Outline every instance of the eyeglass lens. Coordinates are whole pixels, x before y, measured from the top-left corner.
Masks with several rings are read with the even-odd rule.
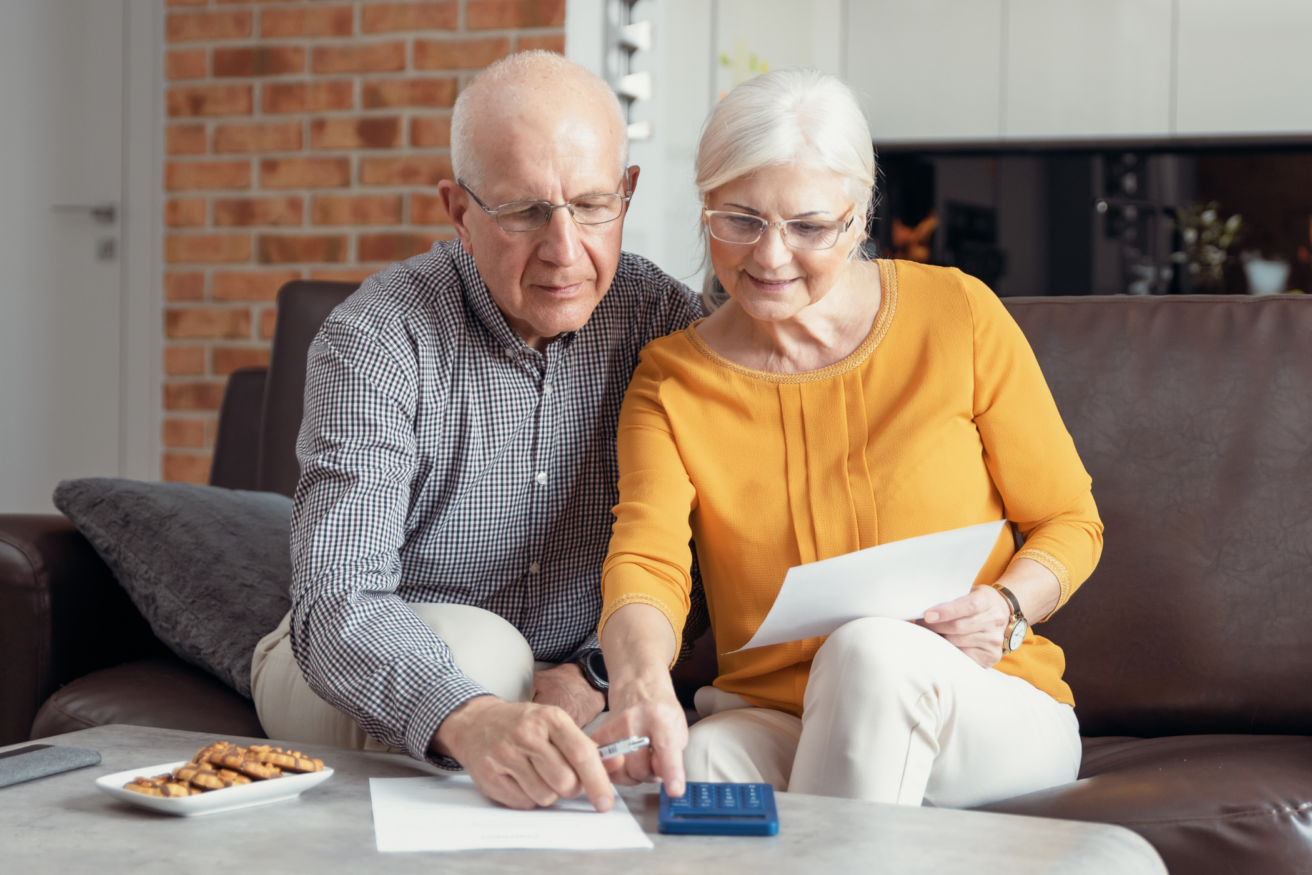
[[[568,207],[575,221],[582,225],[603,224],[618,219],[623,207],[623,196],[616,194],[600,194],[581,197],[555,208]],[[497,223],[504,231],[528,231],[540,229],[550,221],[553,206],[545,202],[521,202],[497,207]]]
[[[786,244],[796,249],[828,249],[835,245],[842,230],[841,223],[816,222],[802,219],[783,221],[783,234]],[[710,231],[717,239],[730,243],[753,244],[761,238],[768,224],[764,219],[744,214],[726,213],[713,213],[709,215]]]

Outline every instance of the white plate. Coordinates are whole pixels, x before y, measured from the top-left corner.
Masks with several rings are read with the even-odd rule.
[[[186,764],[186,760],[123,771],[98,778],[95,783],[101,790],[120,800],[159,812],[180,816],[191,816],[215,813],[275,802],[295,797],[333,776],[333,769],[325,768],[319,772],[299,774],[285,774],[282,778],[253,781],[249,784],[210,791],[186,797],[158,797],[145,795],[124,789],[124,785],[138,777],[152,777],[172,772],[174,768]]]

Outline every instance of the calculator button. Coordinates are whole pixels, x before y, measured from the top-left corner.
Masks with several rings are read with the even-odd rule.
[[[736,786],[726,784],[719,787],[719,807],[727,809],[736,808],[740,807],[739,797]]]
[[[692,794],[690,790],[686,790],[683,796],[674,798],[670,798],[670,808],[690,808],[692,803],[691,798]]]
[[[694,798],[693,805],[697,808],[713,808],[715,800],[713,790],[709,785],[703,784],[697,784],[692,786],[694,787]]]
[[[764,807],[763,794],[759,786],[754,785],[748,785],[743,788],[743,803],[745,808],[760,809]]]

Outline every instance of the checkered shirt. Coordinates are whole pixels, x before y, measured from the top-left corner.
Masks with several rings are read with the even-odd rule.
[[[642,347],[704,315],[694,293],[642,258],[623,253],[613,283],[585,326],[536,351],[510,330],[468,255],[453,241],[375,275],[328,317],[309,350],[304,417],[296,449],[302,469],[292,516],[292,650],[312,690],[359,723],[377,741],[449,768],[459,764],[429,752],[428,743],[447,714],[487,690],[456,668],[448,645],[406,607],[407,602],[459,603],[480,607],[504,617],[524,635],[538,661],[570,662],[599,647],[595,631],[601,608],[600,576],[618,498],[616,435],[619,408]],[[697,585],[691,633],[705,628],[705,604]]]

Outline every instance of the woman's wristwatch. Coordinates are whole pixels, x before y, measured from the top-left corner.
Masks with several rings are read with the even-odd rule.
[[[1007,601],[1011,609],[1011,617],[1004,634],[1003,649],[1004,654],[1017,650],[1023,643],[1029,623],[1024,616],[1018,601],[1012,592],[1005,586],[995,583],[990,585],[997,590]]]

